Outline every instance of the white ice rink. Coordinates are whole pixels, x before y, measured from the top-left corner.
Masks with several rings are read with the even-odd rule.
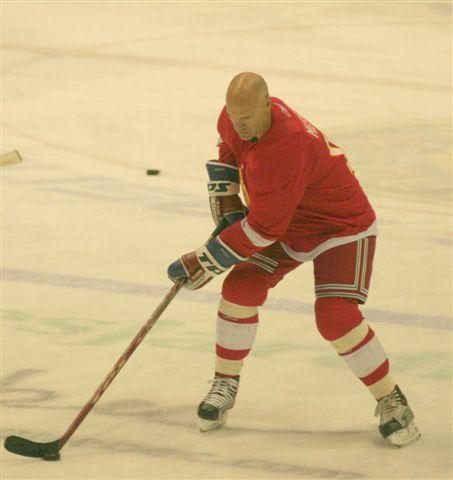
[[[62,461],[53,463],[13,455],[1,448],[2,479],[452,479],[451,208],[450,202],[451,54],[450,3],[381,2],[375,3],[261,3],[3,2],[2,8],[2,152],[19,149],[24,163],[2,168],[2,440],[12,433],[40,441],[53,441],[62,434],[170,287],[166,266],[183,253],[200,246],[213,228],[207,200],[205,161],[216,156],[216,122],[229,81],[238,71],[256,71],[266,78],[272,95],[282,98],[344,148],[377,213],[381,228],[369,300],[363,311],[388,351],[394,376],[407,395],[423,437],[417,444],[400,450],[388,447],[377,433],[373,399],[320,336],[314,323],[312,264],[303,265],[274,290],[263,310],[255,347],[244,368],[237,403],[224,430],[203,435],[196,428],[196,407],[207,391],[213,371],[215,321],[221,278],[196,293],[181,291],[62,452]],[[146,168],[162,169],[160,177],[145,176]]]

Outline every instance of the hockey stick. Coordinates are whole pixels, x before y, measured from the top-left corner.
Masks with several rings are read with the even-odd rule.
[[[60,460],[60,451],[95,405],[124,365],[135,350],[139,345],[184,284],[184,280],[180,278],[173,286],[138,333],[93,395],[82,409],[64,434],[58,439],[54,441],[45,443],[36,442],[17,436],[10,436],[5,439],[4,445],[7,450],[13,453],[29,457],[35,457],[42,458],[46,460]]]
[[[0,155],[0,164],[1,166],[5,166],[12,165],[20,163],[22,159],[18,151],[16,150]]]

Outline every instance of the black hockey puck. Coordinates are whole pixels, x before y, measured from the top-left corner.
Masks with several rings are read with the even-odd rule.
[[[58,452],[56,453],[52,453],[44,454],[42,457],[43,460],[50,461],[56,461],[60,460],[60,453]]]
[[[146,172],[147,175],[151,175],[153,176],[158,175],[160,174],[160,170],[156,169],[148,169]]]

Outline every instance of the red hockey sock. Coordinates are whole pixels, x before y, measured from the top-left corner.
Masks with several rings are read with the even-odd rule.
[[[389,374],[389,360],[378,338],[370,327],[365,323],[356,303],[352,301],[336,297],[317,299],[316,311],[318,327],[322,335],[329,340],[347,365],[370,391],[375,398],[380,398],[390,393],[396,384]]]

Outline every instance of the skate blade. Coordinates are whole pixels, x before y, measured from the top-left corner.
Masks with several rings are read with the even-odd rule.
[[[226,422],[227,420],[228,415],[228,411],[226,411],[221,414],[217,420],[213,421],[203,419],[199,417],[198,419],[198,423],[199,429],[201,432],[206,432],[221,428]]]
[[[417,441],[421,436],[419,431],[413,422],[410,422],[408,426],[395,432],[388,437],[388,439],[392,445],[399,447],[405,447]]]

